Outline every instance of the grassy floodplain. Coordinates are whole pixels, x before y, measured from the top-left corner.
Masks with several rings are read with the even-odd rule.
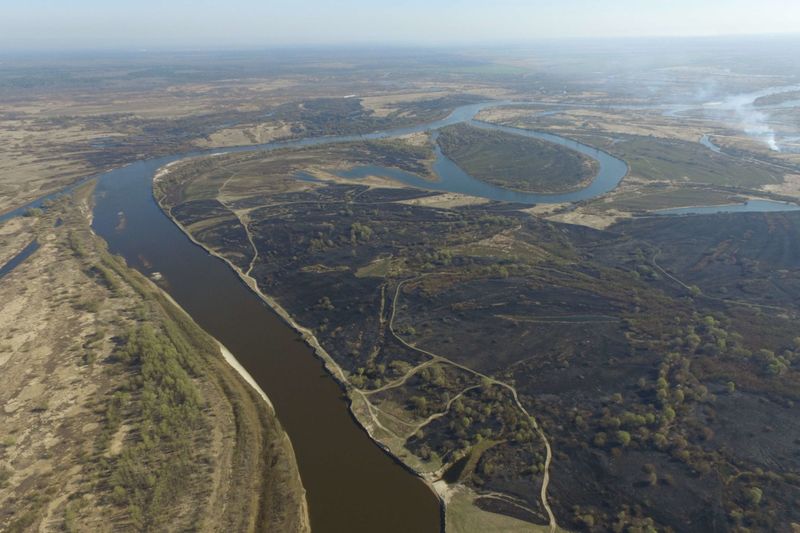
[[[495,131],[490,131],[463,124],[459,124],[442,130],[437,139],[443,153],[453,160],[470,175],[503,188],[532,193],[558,193],[576,190],[586,185],[597,173],[597,163],[584,155],[554,144],[539,140]]]
[[[26,531],[36,527],[76,531],[97,530],[107,527],[135,531],[224,530],[249,531],[306,531],[308,527],[304,495],[290,444],[270,406],[222,357],[219,346],[152,283],[107,252],[105,245],[89,228],[90,186],[29,217],[10,219],[0,229],[4,243],[12,249],[35,237],[41,248],[0,281],[4,304],[0,313],[4,337],[1,342],[4,419],[0,433],[0,505],[5,531]]]

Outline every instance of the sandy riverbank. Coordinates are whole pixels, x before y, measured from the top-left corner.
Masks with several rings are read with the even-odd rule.
[[[438,499],[442,508],[442,514],[445,515],[445,510],[447,490],[445,485],[436,482],[439,477],[415,469],[400,457],[390,446],[375,435],[375,427],[354,408],[365,397],[349,381],[345,372],[322,346],[312,331],[298,324],[286,309],[282,307],[276,299],[260,290],[255,279],[247,274],[225,257],[214,250],[208,248],[198,241],[171,213],[163,204],[161,198],[155,197],[156,201],[162,210],[179,229],[195,244],[211,255],[225,262],[254,293],[272,309],[283,321],[299,334],[302,338],[312,349],[315,355],[323,362],[326,369],[344,389],[349,400],[351,415],[368,434],[372,440],[394,459],[398,463],[417,476],[425,483]],[[156,176],[161,179],[169,172],[169,168],[163,167],[156,172]]]

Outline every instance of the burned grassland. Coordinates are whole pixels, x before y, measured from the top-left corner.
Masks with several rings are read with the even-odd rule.
[[[374,187],[340,180],[300,181],[294,177],[305,161],[303,152],[289,152],[282,160],[280,154],[250,154],[189,162],[170,171],[157,184],[157,194],[174,219],[202,244],[226,257],[313,335],[342,371],[349,394],[367,406],[356,415],[375,437],[413,469],[477,491],[479,507],[539,524],[547,523],[549,509],[566,529],[619,530],[727,531],[742,528],[785,531],[800,520],[800,461],[796,452],[800,429],[795,414],[800,388],[800,339],[796,329],[800,288],[797,279],[799,214],[761,214],[629,219],[602,231],[543,220],[508,205],[491,204],[449,208],[415,205],[408,199],[433,194],[417,190]],[[339,147],[339,166],[377,149]],[[324,176],[326,166],[309,150],[315,171]]]

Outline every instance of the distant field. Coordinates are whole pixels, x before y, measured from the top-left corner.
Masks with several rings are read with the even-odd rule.
[[[631,175],[651,180],[676,181],[685,181],[715,185],[745,187],[756,187],[783,182],[783,174],[736,158],[714,153],[698,143],[643,136],[624,135],[615,143],[606,149],[614,155],[627,161],[631,168]],[[594,144],[591,138],[582,137],[586,142],[603,147],[602,143]]]
[[[596,206],[601,209],[613,209],[628,211],[650,210],[701,205],[720,205],[744,201],[744,198],[726,192],[696,188],[665,188],[661,190],[655,190],[651,192],[636,191],[635,193],[616,195],[611,202],[596,202]]]
[[[462,123],[442,130],[438,140],[443,152],[467,172],[477,178],[501,187],[526,192],[562,192],[577,189],[596,174],[596,162],[576,152],[554,144],[530,138],[476,128]]]
[[[490,61],[458,57],[449,53],[446,63],[441,53],[425,57],[399,55],[393,58],[351,57],[331,63],[288,51],[274,54],[247,52],[224,54],[207,53],[121,54],[114,59],[78,56],[56,60],[12,55],[0,61],[0,146],[0,213],[6,212],[43,195],[63,188],[79,178],[142,159],[203,148],[258,144],[293,138],[339,134],[357,134],[427,122],[447,116],[455,107],[504,94],[504,86],[523,70]],[[386,86],[385,74],[404,81]]]
[[[800,90],[796,91],[788,91],[761,97],[755,100],[754,105],[759,106],[777,105],[794,100],[800,99]]]

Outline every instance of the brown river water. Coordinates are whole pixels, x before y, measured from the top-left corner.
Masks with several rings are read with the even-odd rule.
[[[134,163],[99,176],[95,199],[93,229],[108,242],[111,252],[123,256],[130,265],[147,275],[160,272],[165,289],[203,328],[225,345],[268,395],[293,444],[308,502],[312,529],[316,532],[417,533],[443,530],[442,508],[436,496],[422,480],[385,453],[353,419],[344,393],[299,335],[253,293],[227,264],[193,243],[161,210],[152,196],[152,179],[157,169],[172,161],[199,154],[189,153]],[[473,194],[499,200],[535,203],[546,201],[569,201],[590,197],[615,187],[628,169],[624,162],[576,142],[545,134],[519,132],[531,136],[546,136],[548,140],[585,152],[600,162],[600,173],[586,189],[566,196],[523,195],[483,184],[469,176],[439,154],[437,188]],[[460,107],[447,117],[431,124],[359,136],[307,139],[286,143],[202,152],[239,151],[310,145],[394,136],[471,120],[480,109],[503,102],[493,102]]]
[[[93,228],[108,242],[111,251],[124,257],[130,265],[147,274],[157,271],[164,275],[165,289],[203,328],[227,347],[269,396],[294,448],[308,501],[312,530],[316,532],[436,532],[442,529],[441,509],[437,498],[423,481],[397,463],[371,440],[351,416],[342,390],[299,336],[254,294],[225,263],[191,242],[159,208],[151,196],[151,179],[156,168],[166,160],[136,163],[103,176],[97,186]],[[122,213],[127,223],[118,224]]]

